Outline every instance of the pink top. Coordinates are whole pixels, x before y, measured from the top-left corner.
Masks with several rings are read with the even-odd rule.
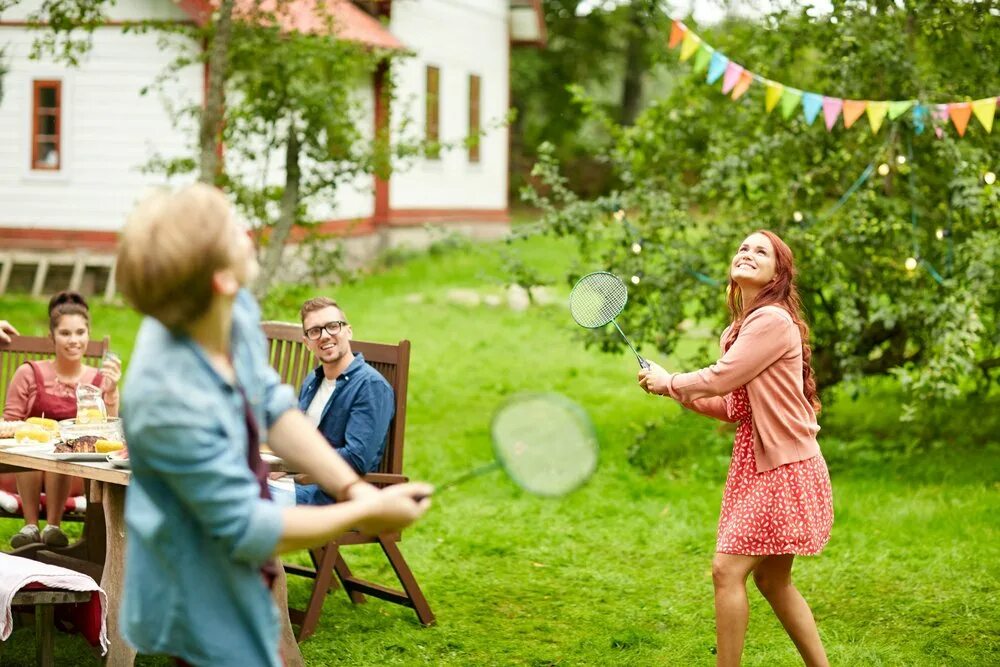
[[[17,368],[9,386],[3,413],[3,420],[23,420],[30,416],[38,393],[36,380],[31,365],[24,363]],[[44,378],[44,386],[46,393],[56,396],[71,397],[75,400],[77,383],[69,384],[57,379],[54,361],[48,360],[35,362]],[[109,416],[118,416],[119,392],[117,387],[110,392],[103,392],[103,397]],[[97,369],[85,365],[80,381],[86,384],[92,384],[98,373]]]
[[[736,339],[727,352],[724,347],[729,328],[722,334],[723,356],[715,364],[694,372],[670,375],[667,393],[688,408],[721,420],[730,421],[723,397],[746,384],[752,411],[755,463],[759,473],[785,464],[808,459],[820,453],[816,437],[819,427],[814,410],[803,393],[801,335],[788,312],[778,306],[766,306],[753,312],[744,321]]]

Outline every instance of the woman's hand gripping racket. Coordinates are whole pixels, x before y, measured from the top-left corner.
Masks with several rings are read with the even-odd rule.
[[[569,299],[569,305],[572,316],[579,326],[591,329],[600,328],[612,323],[635,355],[641,368],[649,369],[651,365],[640,355],[614,319],[623,311],[628,299],[626,286],[620,278],[608,272],[594,272],[582,277],[572,289]]]
[[[513,396],[497,410],[490,425],[495,461],[472,470],[436,488],[435,494],[501,467],[520,488],[536,495],[558,497],[577,489],[588,480],[596,469],[598,457],[598,441],[590,419],[584,410],[564,396],[553,393],[524,393]]]

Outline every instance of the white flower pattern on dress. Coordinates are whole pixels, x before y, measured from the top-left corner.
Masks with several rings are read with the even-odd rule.
[[[783,554],[812,555],[820,553],[829,540],[833,522],[832,487],[826,463],[821,454],[802,461],[795,462],[762,472],[757,472],[753,446],[752,412],[747,390],[745,385],[724,397],[730,418],[739,421],[723,498],[718,528],[716,552],[743,555],[774,555]]]

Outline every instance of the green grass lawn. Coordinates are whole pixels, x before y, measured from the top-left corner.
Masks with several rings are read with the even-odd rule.
[[[329,596],[318,633],[301,647],[311,665],[713,665],[714,633],[710,563],[732,432],[636,388],[634,358],[585,349],[562,303],[518,313],[502,308],[458,306],[447,302],[446,291],[457,286],[502,291],[502,264],[492,248],[459,248],[421,256],[354,283],[325,291],[341,302],[359,339],[393,342],[405,337],[413,341],[406,438],[406,472],[439,483],[491,458],[488,428],[491,412],[511,393],[526,389],[564,392],[589,410],[602,441],[601,466],[588,486],[563,500],[531,498],[498,473],[440,495],[425,520],[407,532],[401,547],[437,615],[437,627],[420,628],[412,611],[377,600],[355,606],[338,590]],[[832,541],[822,556],[801,559],[795,569],[798,585],[812,606],[833,665],[980,665],[1000,663],[998,484],[1000,441],[991,425],[972,447],[962,437],[916,448],[896,438],[895,393],[882,392],[834,402],[821,421],[835,425],[820,434],[834,482],[836,519]],[[762,598],[751,589],[751,620],[745,654],[746,665],[796,665],[797,654]],[[558,283],[573,253],[566,243],[536,240],[518,245],[524,260]],[[137,321],[126,309],[94,306],[94,334],[111,332],[113,347],[127,360]],[[16,322],[24,333],[45,333],[42,302],[5,297],[2,316]],[[393,581],[377,547],[354,547],[344,553],[357,574]],[[299,302],[314,291],[290,288],[265,304],[266,317],[294,320]],[[32,630],[15,632],[0,660],[5,665],[32,665]],[[96,664],[78,638],[59,638],[57,664]],[[291,581],[292,601],[305,603],[305,584]],[[0,538],[4,545],[18,523],[1,521]],[[656,426],[636,449],[636,437],[650,422]],[[997,422],[995,411],[980,410],[976,419]]]

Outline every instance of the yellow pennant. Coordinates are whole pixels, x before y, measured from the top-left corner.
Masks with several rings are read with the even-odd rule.
[[[871,127],[872,133],[877,134],[888,111],[889,103],[885,101],[869,101],[867,105],[866,111]]]
[[[783,84],[771,81],[766,82],[765,105],[766,112],[770,113],[778,103],[782,96],[784,88]]]
[[[685,35],[682,44],[680,54],[680,61],[682,62],[688,60],[697,51],[699,46],[701,43],[701,39],[695,34],[692,31],[688,30]]]
[[[976,117],[989,134],[991,132],[992,126],[997,105],[997,97],[991,97],[978,100],[972,102],[972,110]]]

